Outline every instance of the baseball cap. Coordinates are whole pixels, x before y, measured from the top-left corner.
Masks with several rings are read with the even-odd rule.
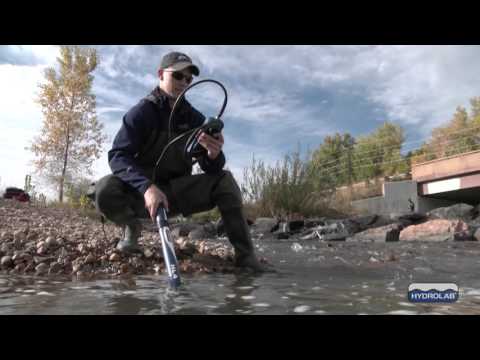
[[[177,71],[183,70],[187,68],[191,68],[192,72],[195,76],[199,76],[199,68],[195,65],[193,63],[190,57],[183,53],[177,52],[170,52],[163,57],[160,64],[160,69],[172,68]]]

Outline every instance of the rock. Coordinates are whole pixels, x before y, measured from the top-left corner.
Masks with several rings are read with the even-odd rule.
[[[29,242],[37,240],[38,236],[37,232],[35,231],[31,231],[31,229],[26,237],[26,241],[30,241]]]
[[[13,234],[9,232],[5,231],[3,232],[2,232],[1,236],[1,240],[4,242],[12,241],[14,238]]]
[[[63,269],[63,268],[62,264],[58,263],[59,262],[54,262],[50,264],[49,273],[50,274],[56,274]]]
[[[12,259],[15,263],[26,261],[30,261],[34,258],[32,256],[24,252],[20,251],[16,251],[13,256]]]
[[[172,234],[173,236],[178,237],[184,236],[184,237],[188,236],[191,231],[199,227],[201,225],[196,224],[188,223],[187,224],[183,224],[177,225],[174,229],[173,227]]]
[[[129,264],[125,263],[123,263],[121,264],[119,269],[120,273],[124,274],[129,272],[130,268]]]
[[[119,254],[115,253],[114,253],[110,255],[109,260],[109,261],[113,262],[120,261],[121,258]]]
[[[203,228],[204,227],[197,227],[189,232],[188,237],[191,240],[198,240],[207,238],[206,234]]]
[[[57,246],[57,242],[55,238],[53,237],[48,237],[45,241],[45,245],[49,248],[53,248],[53,247]]]
[[[354,221],[350,219],[344,219],[346,220],[342,220],[341,223],[344,229],[348,235],[352,235],[359,232],[364,230],[365,228],[364,229],[361,225]]]
[[[396,222],[407,221],[414,224],[427,220],[428,218],[426,214],[418,213],[412,212],[414,213],[394,214],[393,214],[389,217]]]
[[[46,254],[47,250],[46,246],[40,246],[37,250],[37,254],[39,255],[43,255]]]
[[[360,216],[352,218],[350,220],[358,224],[360,228],[360,232],[367,229],[378,220],[378,215],[374,214],[375,215]]]
[[[269,233],[270,233],[276,230],[275,228],[279,226],[279,222],[277,219],[271,218],[257,218],[253,226],[252,226],[255,232],[264,233],[264,234]]]
[[[287,239],[291,236],[287,233],[281,232],[283,233],[279,233],[275,236],[277,236],[277,239],[281,240],[283,239]]]
[[[305,228],[311,228],[321,226],[325,226],[325,220],[327,219],[321,218],[318,218],[314,219],[307,219],[304,224]]]
[[[303,247],[298,243],[294,243],[291,245],[291,249],[295,252],[299,252],[303,250]]]
[[[390,216],[378,215],[377,216],[377,217],[373,223],[367,226],[367,228],[375,228],[393,224],[395,222]]]
[[[395,261],[399,259],[393,254],[393,253],[389,253],[384,256],[384,261]]]
[[[293,232],[297,232],[302,230],[305,224],[305,221],[303,220],[293,220],[288,222],[288,231]]]
[[[23,241],[24,242],[26,239],[26,235],[24,230],[18,230],[13,233],[13,238],[15,245],[15,246],[20,247]]]
[[[44,263],[40,263],[35,267],[36,275],[41,275],[48,271],[48,265]]]
[[[82,267],[82,264],[77,262],[73,262],[75,263],[72,263],[72,272],[73,274],[78,272]]]
[[[36,256],[33,256],[33,262],[36,264],[47,262],[54,261],[56,260],[55,257]]]
[[[312,232],[308,238],[318,238],[323,241],[344,241],[350,234],[348,228],[345,226],[343,221],[337,220],[327,221],[325,226],[319,226],[313,229],[314,231],[311,229],[308,231]],[[301,239],[305,239],[304,235]]]
[[[478,241],[480,241],[480,228],[476,229],[476,230],[473,236],[474,236],[474,238]]]
[[[4,268],[9,268],[13,266],[14,265],[13,262],[12,257],[8,256],[3,256],[0,260],[0,265]]]
[[[392,224],[376,228],[368,229],[364,231],[357,233],[352,236],[347,238],[347,241],[355,241],[380,242],[388,242],[399,241],[399,237],[402,226],[399,224]]]
[[[153,256],[153,252],[149,249],[145,249],[144,252],[144,256],[148,259],[152,257]]]
[[[474,207],[470,205],[464,204],[457,204],[452,206],[439,208],[433,210],[428,213],[427,212],[427,216],[432,219],[445,219],[452,220],[459,219],[464,221],[468,221],[473,219],[475,211]]]
[[[24,271],[25,267],[26,266],[22,263],[18,263],[15,267],[16,268],[14,268],[17,273],[22,273]]]
[[[203,227],[204,232],[207,238],[208,237],[214,237],[217,235],[217,231],[215,223],[211,222],[207,222]]]
[[[196,246],[191,242],[185,241],[180,245],[179,246],[183,254],[187,256],[192,256],[197,250]]]
[[[77,248],[78,251],[83,254],[84,253],[87,251],[87,246],[84,244],[82,243],[78,245]]]
[[[90,264],[95,262],[96,261],[96,257],[92,254],[91,253],[85,258],[84,263],[86,264]]]
[[[460,220],[435,219],[426,222],[422,224],[409,226],[401,231],[399,239],[402,241],[434,241],[471,240],[471,233],[468,224]]]
[[[320,234],[315,230],[309,230],[308,232],[304,232],[300,237],[301,240],[308,240],[315,239],[320,240],[321,238]]]
[[[30,271],[34,270],[35,266],[36,265],[32,262],[30,263],[28,263],[25,267],[24,272],[26,273]]]
[[[369,258],[369,262],[374,263],[376,263],[381,262],[379,260],[372,256]]]

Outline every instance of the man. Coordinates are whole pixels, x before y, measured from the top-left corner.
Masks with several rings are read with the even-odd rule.
[[[95,206],[105,217],[118,225],[124,226],[125,234],[116,246],[119,251],[128,254],[142,251],[137,243],[141,232],[141,224],[138,218],[150,216],[154,220],[159,206],[163,205],[171,216],[181,213],[186,216],[218,207],[222,217],[227,235],[235,250],[235,265],[260,272],[266,270],[256,258],[247,223],[243,211],[241,192],[231,173],[224,170],[225,157],[222,151],[224,139],[221,133],[215,137],[202,133],[199,138],[199,142],[206,151],[197,160],[204,174],[192,175],[192,162],[185,158],[183,150],[186,140],[177,142],[169,148],[155,173],[155,184],[152,181],[156,163],[168,141],[168,121],[174,102],[186,87],[192,82],[193,76],[199,76],[199,69],[186,54],[172,51],[163,57],[158,71],[159,85],[150,94],[127,112],[123,119],[122,125],[114,140],[112,148],[108,154],[109,164],[113,174],[102,178],[96,185]],[[203,124],[206,118],[184,99],[179,105],[174,115],[171,138]]]

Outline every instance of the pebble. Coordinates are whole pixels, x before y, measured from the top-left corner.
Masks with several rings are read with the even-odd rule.
[[[148,259],[152,257],[153,256],[153,252],[149,249],[145,249],[144,254],[144,256]]]
[[[95,256],[94,255],[90,253],[86,258],[84,262],[86,263],[84,264],[90,264],[95,262],[96,260]]]
[[[124,263],[120,265],[120,271],[123,275],[124,274],[128,272],[130,268],[128,264]]]
[[[77,273],[81,269],[82,265],[81,263],[72,263],[72,273]]]
[[[114,252],[111,256],[110,254],[109,261],[113,262],[118,261],[120,261],[121,258],[119,254],[115,253]]]
[[[270,307],[271,305],[267,303],[255,303],[257,304],[253,304],[253,306],[258,307]]]
[[[243,286],[241,287],[237,287],[238,290],[247,290],[254,289],[254,287],[252,286]]]
[[[52,263],[50,265],[49,273],[52,274],[58,273],[63,268],[62,265],[56,262]]]
[[[310,306],[306,305],[303,305],[295,307],[293,311],[296,313],[303,313],[308,311],[312,308]]]
[[[20,273],[24,271],[25,267],[26,266],[22,263],[20,263],[16,265],[14,269],[15,269],[16,272]]]
[[[18,230],[13,233],[13,240],[16,242],[20,242],[20,243],[25,240],[26,236],[24,231],[22,230]]]
[[[39,263],[35,268],[36,274],[39,275],[44,274],[48,269],[48,265],[44,263]]]
[[[58,244],[57,243],[56,239],[52,237],[48,237],[45,241],[45,243],[47,246],[48,247],[54,247]]]
[[[12,257],[8,256],[3,256],[0,261],[0,265],[3,267],[9,268],[10,267],[13,265]]]
[[[46,253],[47,251],[47,250],[46,246],[40,246],[37,250],[37,254],[40,255],[42,255]]]

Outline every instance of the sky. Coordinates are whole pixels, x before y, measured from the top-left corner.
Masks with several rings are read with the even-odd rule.
[[[300,148],[302,152],[318,148],[325,136],[347,132],[356,137],[370,133],[385,121],[396,123],[404,129],[407,150],[419,147],[422,140],[426,140],[431,130],[449,121],[458,105],[470,109],[469,99],[480,95],[480,46],[373,45],[303,45],[299,46],[231,45],[167,45],[128,46],[118,45],[89,46],[97,49],[100,63],[94,74],[93,92],[96,96],[98,117],[108,138],[101,157],[93,164],[94,178],[97,179],[109,173],[107,154],[125,113],[157,85],[156,72],[162,56],[169,51],[181,51],[187,53],[200,68],[199,80],[208,78],[220,81],[228,91],[228,102],[223,118],[227,166],[241,184],[243,177],[243,169],[251,164],[252,156],[272,165],[286,154]],[[56,66],[59,47],[47,45],[41,46],[0,45],[0,189],[10,186],[24,187],[25,174],[33,174],[33,154],[26,149],[41,130],[43,118],[40,106],[35,102],[45,68]],[[215,116],[220,109],[224,95],[216,85],[206,84],[193,89],[187,96],[188,100],[206,116]],[[50,197],[53,193],[33,175],[33,183]]]

